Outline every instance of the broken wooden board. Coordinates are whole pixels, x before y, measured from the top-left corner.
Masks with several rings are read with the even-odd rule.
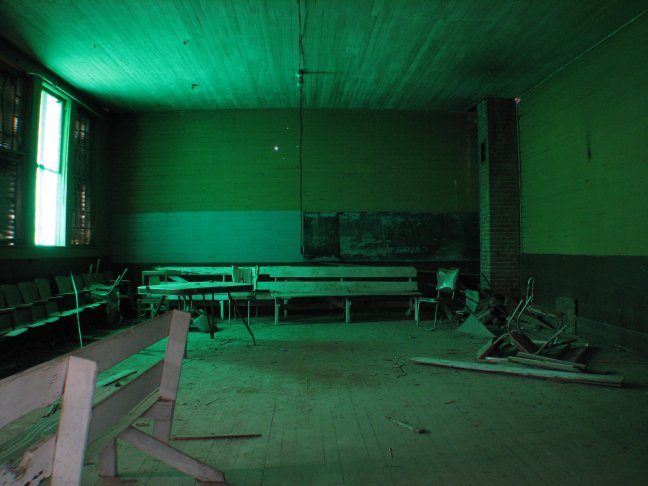
[[[577,372],[585,372],[584,367],[580,367],[576,366],[572,363],[565,362],[561,363],[556,361],[546,361],[541,359],[515,356],[509,356],[508,361],[513,363],[525,365],[544,369],[548,369],[560,371]]]
[[[484,326],[484,325],[473,313],[457,328],[457,332],[473,336],[480,337],[491,337],[495,335]]]
[[[508,336],[507,334],[503,334],[496,338],[494,337],[483,345],[478,351],[476,358],[478,360],[484,360],[497,350],[506,340]]]
[[[518,350],[531,354],[537,353],[539,348],[526,334],[521,331],[517,330],[513,330],[509,333],[512,342]]]
[[[542,355],[536,355],[520,352],[518,352],[516,356],[520,358],[532,359],[547,362],[569,365],[577,368],[580,370],[587,371],[587,365],[573,361],[554,358],[548,356]]]
[[[491,373],[507,374],[512,375],[563,382],[570,382],[604,386],[612,386],[619,387],[623,386],[623,377],[619,376],[600,375],[592,374],[564,372],[508,366],[500,364],[490,364],[466,362],[423,357],[416,357],[409,359],[415,363],[420,364]]]

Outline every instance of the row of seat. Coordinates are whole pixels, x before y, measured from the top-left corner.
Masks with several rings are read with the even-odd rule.
[[[116,298],[118,309],[119,297],[117,287],[123,277],[123,273],[115,282],[109,283],[109,275],[103,274],[93,274],[79,275],[71,274],[67,276],[56,276],[54,280],[58,290],[56,294],[52,292],[50,280],[46,278],[36,278],[32,281],[24,281],[17,284],[0,284],[0,339],[18,336],[30,329],[44,326],[79,314],[86,311],[100,310]]]

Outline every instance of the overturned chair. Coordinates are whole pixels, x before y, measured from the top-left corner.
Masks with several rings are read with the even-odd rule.
[[[98,472],[103,477],[117,477],[117,440],[123,440],[151,456],[201,481],[221,483],[225,481],[223,473],[193,458],[169,445],[174,410],[190,317],[186,312],[173,311],[103,340],[0,381],[0,483],[4,485],[35,485],[50,477],[53,485],[80,485],[85,459],[99,453]],[[112,393],[97,400],[96,375],[168,336],[164,357]],[[150,418],[154,421],[151,435],[133,426],[141,418]],[[61,400],[60,418],[51,405]],[[50,413],[28,413],[50,406]]]

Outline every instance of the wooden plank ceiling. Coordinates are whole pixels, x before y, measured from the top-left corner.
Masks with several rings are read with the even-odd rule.
[[[464,111],[486,96],[514,97],[522,94],[646,9],[644,0],[300,0],[0,0],[0,32],[10,41],[77,88],[92,95],[110,109],[122,111],[270,108],[298,108],[300,98],[296,73],[300,67],[307,71],[303,81],[305,108],[353,108],[452,111]],[[300,7],[303,53],[300,57]]]

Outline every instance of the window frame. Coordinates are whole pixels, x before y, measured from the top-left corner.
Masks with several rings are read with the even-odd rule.
[[[47,83],[42,83],[39,90],[35,90],[36,94],[34,101],[35,111],[38,115],[33,124],[35,128],[35,177],[33,182],[34,194],[34,209],[32,213],[33,223],[33,244],[38,247],[49,246],[63,247],[67,246],[67,221],[68,217],[67,210],[69,198],[68,191],[68,170],[70,155],[70,129],[72,105],[72,101],[69,96]],[[59,100],[62,105],[58,170],[55,171],[41,163],[41,152],[42,104],[42,99],[45,94]],[[38,214],[39,210],[38,203],[38,181],[40,173],[49,174],[57,174],[58,182],[56,201],[56,219],[55,239],[54,243],[39,243]]]

